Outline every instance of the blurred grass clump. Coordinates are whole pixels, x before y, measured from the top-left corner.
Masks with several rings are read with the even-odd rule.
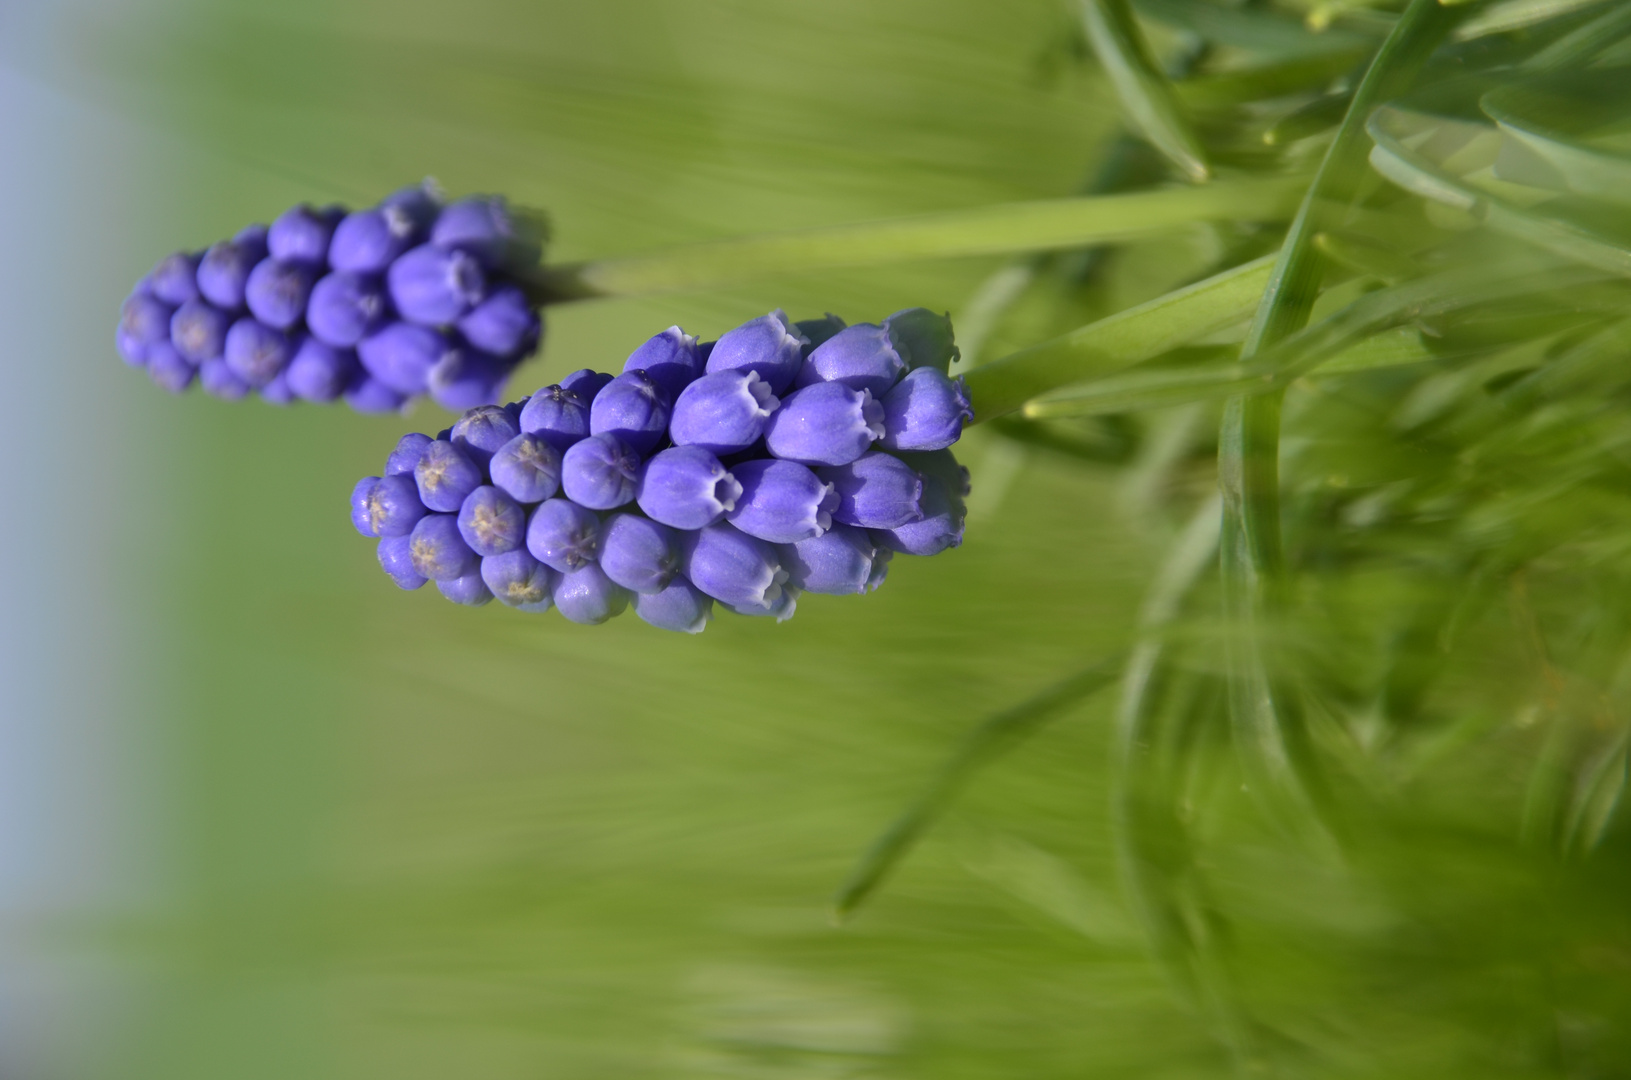
[[[517,375],[519,394],[578,366],[608,367],[671,322],[707,336],[774,306],[867,321],[912,304],[952,310],[983,423],[965,439],[975,490],[966,547],[935,561],[897,560],[887,589],[859,603],[807,599],[788,626],[722,619],[698,640],[671,640],[625,618],[596,630],[393,594],[337,509],[400,423],[178,400],[167,418],[187,527],[165,616],[181,636],[178,881],[163,918],[115,919],[105,934],[166,976],[120,1043],[121,1075],[962,1077],[1024,1075],[1621,1076],[1631,1069],[1631,843],[1620,807],[1631,737],[1631,456],[1628,7],[1614,2],[1086,0],[1079,4],[672,2],[431,5],[350,1],[262,8],[214,2],[87,28],[85,40],[123,101],[224,154],[219,176],[176,179],[191,195],[189,244],[303,199],[365,201],[420,175],[550,209],[559,262],[611,282],[611,257],[746,234],[945,211],[1030,200],[1160,193],[1154,228],[1013,244],[1010,254],[892,266],[788,265],[690,293],[609,296],[552,310],[544,359]],[[990,713],[1013,737],[974,745],[963,796],[931,788],[925,818],[951,811],[852,922],[830,927],[827,901],[871,836],[917,793],[940,756]],[[1252,214],[1204,208],[1195,184],[1251,200]]]

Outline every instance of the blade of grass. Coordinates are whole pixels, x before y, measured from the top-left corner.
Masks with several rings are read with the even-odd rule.
[[[1024,702],[992,716],[973,729],[916,800],[874,841],[835,895],[831,911],[834,923],[841,923],[853,915],[947,808],[977,771],[1088,696],[1113,683],[1122,658],[1112,657],[1101,661],[1060,682]]]
[[[1520,71],[1527,73],[1559,72],[1583,67],[1598,54],[1616,43],[1631,32],[1631,5],[1620,3],[1591,21],[1567,34],[1526,59],[1519,66]]]
[[[1055,339],[974,368],[965,376],[975,413],[975,423],[1012,412],[1040,393],[1097,375],[1121,370],[1249,317],[1256,306],[1269,277],[1275,256],[1265,256],[1096,322]]]
[[[1279,500],[1280,393],[1232,398],[1226,406],[1219,438],[1219,482],[1224,504],[1220,549],[1225,610],[1234,628],[1227,641],[1230,713],[1250,789],[1275,818],[1295,832],[1307,834],[1321,796],[1309,748],[1299,691],[1292,685],[1278,655],[1268,653],[1267,633],[1286,606]],[[1343,207],[1352,202],[1364,175],[1365,119],[1373,108],[1403,91],[1454,26],[1457,16],[1433,0],[1411,0],[1357,87],[1349,109],[1288,232],[1240,356],[1247,363],[1302,328],[1310,316],[1323,271],[1311,239],[1322,225],[1315,220],[1324,202]]]
[[[1133,126],[1187,178],[1198,183],[1210,179],[1210,170],[1204,149],[1185,116],[1170,83],[1157,66],[1132,13],[1128,0],[1080,0],[1079,12],[1090,43]]]
[[[530,284],[544,303],[703,289],[755,281],[767,275],[885,264],[922,259],[1058,250],[1100,243],[1126,241],[1164,233],[1209,220],[1282,220],[1295,205],[1304,181],[1295,177],[1276,177],[1134,193],[1010,203],[935,214],[702,243],[650,254],[620,257],[543,269]]]
[[[1607,0],[1505,0],[1505,2],[1493,4],[1468,19],[1456,29],[1454,36],[1457,41],[1468,41],[1496,34],[1518,30],[1599,5]]]

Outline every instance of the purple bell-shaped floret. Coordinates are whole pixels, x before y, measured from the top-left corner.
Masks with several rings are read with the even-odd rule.
[[[712,617],[713,600],[682,576],[675,576],[662,591],[652,594],[635,593],[631,598],[636,615],[648,624],[661,629],[694,634],[702,632]]]
[[[486,469],[495,453],[508,442],[520,434],[519,427],[503,407],[492,405],[482,405],[465,411],[451,428],[449,439],[475,464]]]
[[[336,271],[318,280],[312,289],[306,311],[306,323],[314,336],[335,347],[353,347],[380,326],[388,315],[385,294],[377,279],[357,273]]]
[[[567,499],[558,497],[545,500],[534,509],[529,519],[525,546],[539,561],[563,573],[598,559],[601,523],[597,514]]]
[[[801,387],[827,382],[841,383],[855,390],[867,390],[875,399],[881,399],[906,373],[908,366],[882,327],[871,324],[858,324],[842,330],[814,349],[800,370],[794,385]]]
[[[484,482],[481,469],[450,441],[439,439],[433,441],[426,446],[415,466],[414,475],[420,494],[421,500],[428,509],[441,513],[454,514],[460,510],[466,497]]]
[[[555,607],[569,621],[585,624],[600,624],[623,612],[629,601],[629,592],[611,580],[597,562],[589,562],[561,574],[554,591]]]
[[[171,319],[177,307],[160,300],[145,288],[139,288],[124,303],[116,336],[116,343],[125,360],[134,366],[145,366],[148,361],[148,350],[158,343],[170,344]]]
[[[612,434],[593,435],[574,444],[562,455],[561,484],[566,496],[582,506],[598,510],[609,510],[626,504],[635,498],[636,485],[641,472],[641,458],[637,451],[627,443]]]
[[[377,546],[376,553],[380,566],[399,588],[410,591],[422,587],[428,579],[419,574],[412,563],[412,534],[399,536],[382,538]]]
[[[874,537],[885,547],[904,554],[931,556],[961,544],[963,538],[966,508],[961,498],[950,493],[944,483],[936,476],[922,474],[923,492],[921,501],[922,519],[893,528],[874,530]]]
[[[695,445],[718,455],[727,455],[747,449],[763,436],[767,422],[780,404],[769,385],[754,371],[723,371],[702,376],[691,383],[682,391],[674,405],[670,427],[670,436],[676,445]]]
[[[309,335],[302,335],[285,371],[289,387],[294,394],[308,401],[325,402],[334,400],[349,387],[362,371],[354,350],[335,348]]]
[[[523,547],[528,522],[526,511],[507,494],[490,485],[482,485],[473,490],[464,500],[456,518],[461,536],[476,554],[483,557],[502,554]]]
[[[520,415],[520,425],[523,432],[539,436],[561,453],[589,434],[590,413],[587,401],[577,393],[563,386],[558,385],[541,388],[529,398]]]
[[[267,255],[264,232],[258,235],[251,233],[233,240],[221,242],[211,246],[202,257],[196,272],[197,287],[206,300],[228,311],[241,311],[245,305],[245,291],[250,273]]]
[[[491,482],[521,504],[533,504],[554,496],[560,488],[561,455],[541,437],[523,433],[510,440],[494,453],[488,465]]]
[[[479,561],[473,568],[456,578],[436,581],[436,588],[447,599],[455,603],[468,606],[483,606],[495,598],[480,574],[480,566]]]
[[[535,349],[541,333],[541,321],[523,292],[515,285],[503,285],[495,289],[457,322],[459,332],[468,343],[478,349],[502,357],[517,357]]]
[[[422,238],[422,232],[409,209],[399,205],[383,205],[376,208],[349,213],[335,228],[328,254],[329,263],[335,270],[365,274],[383,273],[390,263]]]
[[[266,244],[272,258],[286,262],[320,266],[326,262],[331,238],[345,211],[338,207],[316,208],[303,204],[288,209],[274,221],[267,233]]]
[[[486,276],[480,263],[467,252],[426,243],[407,252],[392,263],[387,273],[388,291],[395,308],[403,318],[426,326],[441,326],[453,323],[468,312],[484,298],[487,286]]]
[[[387,324],[377,332],[363,339],[357,346],[357,355],[362,365],[372,377],[402,394],[415,395],[426,392],[430,371],[452,347],[443,333],[431,328],[401,321]]]
[[[679,556],[673,532],[667,526],[637,514],[619,513],[607,518],[602,527],[599,564],[611,580],[635,593],[658,593],[668,586],[677,571]]]
[[[776,457],[813,466],[846,464],[860,458],[884,432],[884,410],[866,389],[858,390],[839,382],[816,384],[794,391],[768,419],[765,428],[766,449]]]
[[[596,395],[590,409],[590,435],[609,435],[621,440],[641,455],[649,455],[667,438],[671,409],[671,400],[666,391],[643,370],[634,370],[617,376]]]
[[[224,359],[217,358],[206,361],[197,368],[199,384],[206,393],[221,400],[236,401],[246,396],[254,387],[237,373]],[[284,373],[280,372],[260,387],[263,394],[269,391],[276,392],[273,388],[284,379]]]
[[[789,543],[819,536],[832,526],[832,515],[839,501],[832,485],[821,480],[809,469],[795,462],[772,459],[754,459],[733,465],[732,473],[743,490],[725,519],[744,533],[772,543]]]
[[[224,341],[223,356],[226,367],[251,387],[264,386],[285,369],[291,358],[291,344],[286,334],[253,318],[239,318],[228,330]]]
[[[803,348],[809,341],[788,320],[784,312],[779,309],[753,320],[724,334],[715,342],[704,367],[708,374],[738,370],[753,371],[769,385],[772,393],[779,395],[791,386],[803,362]]]
[[[624,374],[643,370],[667,395],[672,403],[688,385],[703,374],[703,359],[698,351],[696,338],[686,334],[679,326],[672,326],[644,343],[630,355],[623,369]]]
[[[148,291],[162,301],[175,307],[200,296],[196,278],[196,271],[200,261],[199,256],[183,252],[177,252],[166,257],[157,263],[146,279]]]
[[[950,378],[934,367],[913,368],[882,400],[884,435],[879,442],[880,447],[891,450],[916,451],[940,450],[950,446],[960,438],[963,424],[974,417],[966,388],[961,377]]]
[[[802,590],[815,593],[839,595],[860,594],[876,589],[884,581],[891,552],[876,545],[865,530],[837,524],[820,536],[783,546],[784,564],[789,572],[791,584]]]
[[[194,299],[183,304],[175,310],[170,327],[171,340],[182,357],[195,365],[222,356],[226,334],[232,320],[228,314],[202,299]]]
[[[279,330],[289,330],[304,318],[309,297],[317,275],[311,264],[268,258],[259,263],[251,272],[245,287],[245,300],[250,312],[262,323]]]
[[[769,543],[747,535],[729,524],[723,523],[680,535],[681,572],[702,591],[733,608],[746,608],[770,612],[780,602],[788,577],[776,548]]]
[[[636,486],[636,499],[640,509],[653,519],[677,529],[694,530],[716,523],[734,508],[743,487],[712,453],[694,445],[666,449],[645,463]]]
[[[553,593],[558,577],[557,573],[538,561],[523,547],[508,552],[483,558],[480,569],[483,580],[488,588],[501,603],[525,612],[546,612],[553,604]]]
[[[412,477],[419,461],[432,441],[430,436],[420,433],[410,433],[401,437],[386,461],[384,475],[407,475]]]
[[[478,568],[477,557],[462,537],[454,514],[435,513],[424,516],[415,526],[411,534],[410,554],[413,568],[420,576],[437,581],[456,579]]]
[[[892,529],[923,518],[921,506],[923,483],[918,473],[899,459],[883,452],[869,452],[851,464],[818,468],[815,475],[833,485],[839,497],[839,503],[832,516],[836,522],[870,529]]]
[[[575,393],[586,403],[592,402],[601,390],[615,378],[612,374],[586,368],[573,371],[559,381],[561,386]]]

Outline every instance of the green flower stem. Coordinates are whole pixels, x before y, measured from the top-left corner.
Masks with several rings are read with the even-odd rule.
[[[1280,522],[1278,466],[1281,392],[1230,398],[1220,430],[1219,480],[1223,504],[1220,556],[1226,611],[1235,629],[1229,636],[1230,711],[1249,785],[1260,799],[1283,808],[1280,820],[1307,823],[1311,801],[1316,797],[1300,700],[1266,650],[1265,634],[1286,608]],[[1315,220],[1352,201],[1365,172],[1369,143],[1363,126],[1372,109],[1403,90],[1454,25],[1457,13],[1433,0],[1412,0],[1373,60],[1290,228],[1241,351],[1241,362],[1248,362],[1305,326],[1319,291],[1322,266],[1311,239],[1326,224]]]
[[[976,367],[965,376],[978,423],[1020,409],[1027,401],[1043,393],[1093,377],[1104,376],[1162,354],[1206,334],[1243,321],[1255,309],[1272,272],[1275,256],[1267,256],[1116,314],[1052,340]]]
[[[1128,0],[1079,0],[1081,18],[1091,44],[1134,128],[1141,133],[1189,179],[1198,183],[1208,180],[1211,174],[1203,146],[1191,128],[1170,83],[1156,65],[1131,10]]]
[[[1291,214],[1307,178],[1276,177],[1143,192],[1003,204],[919,216],[710,242],[652,253],[542,269],[531,282],[536,297],[544,303],[715,288],[756,282],[764,276],[895,263],[922,259],[1060,250],[1110,242],[1126,242],[1212,220],[1282,220]]]

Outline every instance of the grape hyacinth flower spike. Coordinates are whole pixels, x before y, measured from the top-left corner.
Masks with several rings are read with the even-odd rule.
[[[523,612],[557,611],[572,623],[600,624],[629,609],[650,626],[697,634],[712,620],[716,604],[743,615],[791,619],[802,594],[863,595],[881,586],[893,555],[935,555],[962,542],[969,476],[950,450],[970,417],[966,391],[945,372],[956,353],[948,319],[913,308],[877,323],[848,326],[835,316],[793,324],[779,311],[723,334],[711,351],[677,326],[655,335],[631,353],[618,376],[583,368],[515,403],[476,405],[436,437],[411,433],[397,442],[378,475],[363,479],[352,494],[352,523],[378,542],[378,562],[399,587],[412,590],[433,579],[444,598],[471,607],[493,600]],[[379,385],[403,386],[455,330],[399,321],[389,350],[363,340],[361,364]],[[480,242],[481,215],[468,210],[466,251],[488,264],[503,247]]]
[[[358,412],[396,411],[424,395],[455,411],[496,401],[513,369],[539,346],[542,330],[538,304],[524,283],[541,256],[544,231],[533,217],[510,209],[500,197],[480,196],[446,204],[432,182],[400,190],[371,208],[293,206],[270,226],[253,225],[199,253],[180,252],[161,259],[124,302],[114,339],[127,364],[146,369],[155,383],[176,393],[198,382],[211,395],[233,400],[253,391],[272,403],[344,401]]]

